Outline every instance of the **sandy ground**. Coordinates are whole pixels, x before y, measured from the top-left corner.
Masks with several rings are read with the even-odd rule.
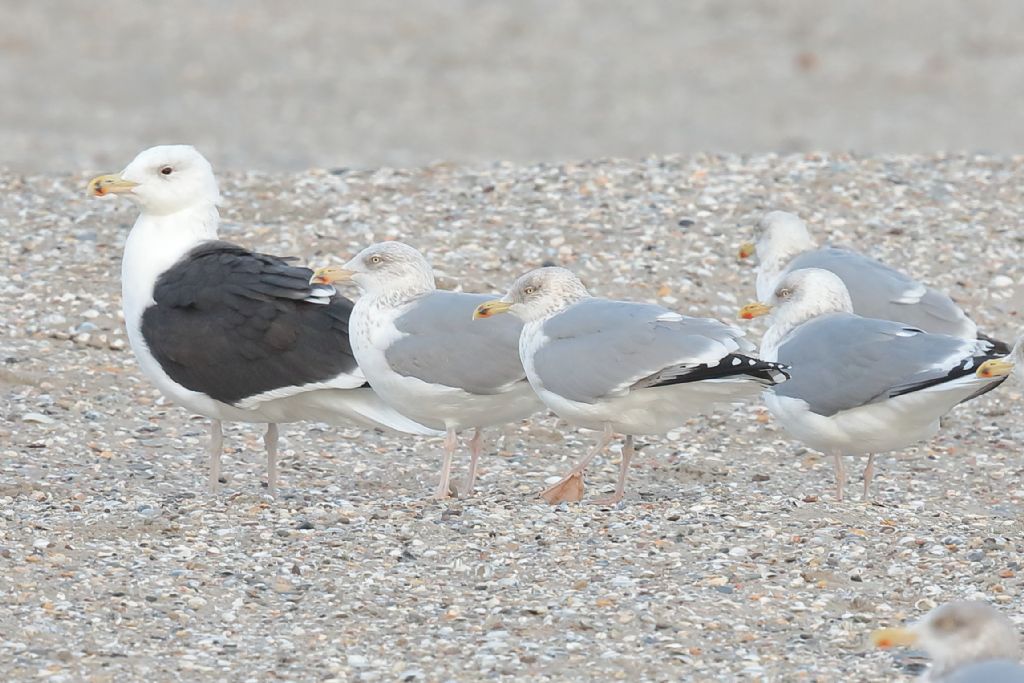
[[[1014,113],[1024,110],[1024,4],[1011,0],[976,2],[913,0],[897,3],[824,3],[813,0],[761,0],[684,2],[595,0],[480,2],[476,0],[305,0],[300,3],[254,0],[106,1],[97,3],[0,0],[0,166],[61,173],[122,163],[139,149],[160,143],[188,141],[200,146],[219,168],[278,170],[345,167],[416,166],[440,160],[533,162],[663,153],[849,150],[874,153],[955,150],[1022,151],[1024,131]]]
[[[426,501],[440,462],[439,442],[301,423],[284,428],[283,496],[271,502],[260,494],[265,471],[258,425],[233,425],[225,442],[226,493],[213,500],[203,492],[206,421],[165,403],[139,374],[118,318],[119,250],[137,210],[127,202],[85,198],[86,174],[22,175],[0,174],[0,247],[5,266],[0,276],[0,603],[0,678],[13,681],[536,680],[906,681],[923,665],[918,654],[871,651],[864,640],[871,629],[917,617],[934,604],[966,596],[991,600],[1022,625],[1024,413],[1020,387],[1013,382],[955,411],[932,442],[880,459],[873,500],[864,502],[852,481],[848,503],[833,503],[831,464],[789,440],[754,404],[696,419],[664,438],[647,440],[632,472],[626,502],[611,510],[585,504],[548,508],[535,493],[585,451],[594,437],[543,415],[516,427],[508,456],[489,447],[478,496],[441,503]],[[596,294],[660,302],[681,311],[730,319],[753,294],[751,266],[733,256],[754,218],[769,207],[800,211],[817,232],[903,266],[962,301],[985,331],[1006,339],[1020,333],[1023,160],[984,157],[696,156],[556,165],[440,165],[405,171],[223,175],[225,237],[272,253],[294,254],[315,265],[345,258],[372,240],[398,236],[426,250],[446,286],[498,292],[520,273],[549,259],[576,269]],[[617,465],[617,450],[588,473],[589,495],[611,489]]]

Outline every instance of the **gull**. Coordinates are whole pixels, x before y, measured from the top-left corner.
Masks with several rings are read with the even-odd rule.
[[[714,404],[728,403],[755,396],[764,388],[785,380],[783,367],[748,356],[754,347],[742,338],[743,331],[715,320],[687,317],[656,305],[594,298],[570,270],[548,266],[520,276],[502,299],[481,304],[473,316],[481,320],[507,311],[524,322],[518,350],[528,379],[540,398],[555,413],[571,423],[603,433],[596,445],[564,478],[541,493],[550,504],[579,501],[583,495],[583,473],[591,461],[608,446],[617,431],[626,435],[615,492],[610,496],[593,502],[610,505],[622,501],[635,435],[662,434],[683,424],[688,416],[710,410]]]
[[[934,608],[919,621],[908,627],[879,629],[871,634],[871,640],[876,647],[885,649],[895,646],[921,646],[933,660],[932,666],[919,680],[934,683],[1024,683],[1024,667],[1021,663],[1021,651],[1019,637],[1012,622],[1003,614],[988,604],[980,601],[956,601]]]
[[[1003,353],[1008,351],[1007,345],[979,334],[976,325],[950,297],[878,261],[855,251],[832,247],[819,247],[809,231],[805,222],[793,213],[772,211],[763,216],[758,223],[759,237],[756,244],[746,243],[740,247],[739,256],[744,259],[756,251],[759,260],[756,279],[756,296],[763,302],[774,292],[781,278],[790,272],[805,268],[820,268],[835,273],[846,285],[855,313],[870,318],[898,321],[925,331],[970,339],[980,338],[993,342],[995,349]]]
[[[482,428],[522,420],[543,407],[526,380],[517,349],[521,324],[512,320],[492,321],[484,325],[472,324],[473,310],[490,296],[437,290],[432,269],[419,250],[394,240],[370,245],[341,267],[318,268],[310,282],[317,285],[353,281],[363,292],[353,308],[350,324],[350,340],[356,360],[379,395],[396,410],[421,424],[446,431],[444,458],[439,482],[433,498],[441,499],[450,496],[450,472],[459,430],[476,429],[470,444],[471,458],[469,473],[461,496],[473,491],[482,444]]]
[[[434,433],[388,407],[367,385],[348,345],[348,323],[353,304],[328,286],[309,286],[311,270],[290,264],[289,259],[258,253],[218,239],[220,194],[210,163],[190,145],[166,145],[144,150],[118,174],[98,176],[88,183],[89,192],[96,197],[124,195],[136,201],[142,210],[127,238],[122,261],[122,304],[129,342],[143,373],[169,401],[213,420],[208,450],[210,492],[218,490],[223,442],[222,421],[268,423],[264,439],[268,461],[268,492],[273,496],[277,482],[278,424],[306,420],[389,428],[410,433]]]
[[[864,475],[864,497],[869,495],[875,455],[931,438],[939,430],[939,419],[958,404],[985,393],[1006,379],[1006,373],[985,377],[977,376],[977,366],[997,356],[988,341],[928,333],[901,323],[857,316],[844,283],[831,271],[810,268],[794,271],[785,275],[766,303],[758,302],[742,307],[740,317],[748,319],[774,311],[773,322],[761,341],[761,357],[789,365],[791,380],[764,393],[767,408],[787,432],[808,446],[833,456],[838,500],[842,500],[845,483],[844,456],[869,455]]]

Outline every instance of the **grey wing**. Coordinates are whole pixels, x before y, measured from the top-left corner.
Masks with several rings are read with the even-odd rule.
[[[533,355],[533,367],[546,389],[574,401],[592,403],[602,397],[623,394],[637,383],[660,373],[681,375],[690,369],[717,364],[730,353],[749,350],[752,346],[742,338],[742,331],[715,320],[685,317],[658,306],[600,299],[584,299],[547,321],[542,328],[545,340]]]
[[[434,291],[412,302],[395,321],[396,328],[405,335],[394,342],[385,350],[385,356],[392,370],[401,375],[415,377],[429,383],[460,388],[475,394],[500,394],[510,386],[526,378],[519,356],[518,345],[522,324],[515,316],[507,315],[478,320],[472,318],[473,311],[481,303],[493,298],[483,295],[441,291]]]
[[[987,357],[990,346],[987,342],[930,334],[890,321],[871,319],[844,313],[834,313],[819,317],[801,325],[783,339],[778,348],[778,361],[789,366],[790,380],[773,389],[776,395],[801,399],[807,402],[811,411],[825,416],[935,384],[973,372],[981,356]]]
[[[838,275],[847,286],[856,313],[865,317],[899,321],[934,333],[968,337],[976,336],[976,328],[960,307],[948,296],[878,261],[853,251],[836,248],[823,248],[802,254],[791,261],[787,271],[811,267],[826,269]]]
[[[1024,683],[1024,665],[1008,660],[993,660],[964,666],[957,669],[949,675],[941,679],[947,683]]]

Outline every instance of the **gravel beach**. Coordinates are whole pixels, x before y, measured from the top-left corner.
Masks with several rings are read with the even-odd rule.
[[[91,200],[83,191],[87,179],[109,168],[35,177],[0,171],[0,230],[5,267],[0,276],[0,411],[0,679],[14,681],[465,681],[482,680],[907,681],[918,675],[925,660],[914,653],[873,651],[866,634],[956,598],[983,598],[999,606],[1022,628],[1024,581],[1024,402],[1016,379],[953,412],[934,441],[878,460],[873,501],[863,502],[852,480],[847,503],[833,503],[831,462],[787,439],[757,403],[699,418],[664,438],[643,440],[622,506],[546,506],[535,494],[583,455],[595,436],[543,415],[519,426],[503,446],[490,439],[475,497],[441,503],[426,501],[440,462],[441,441],[298,423],[282,427],[282,494],[273,502],[261,494],[266,472],[259,425],[232,425],[226,430],[225,492],[214,499],[205,494],[207,422],[163,401],[138,372],[119,317],[119,251],[138,210],[130,201]],[[1024,159],[980,156],[700,155],[539,165],[435,165],[418,169],[222,175],[224,238],[270,253],[294,255],[313,266],[342,261],[372,241],[398,237],[423,250],[436,266],[441,287],[500,293],[518,275],[547,261],[568,266],[598,295],[657,302],[682,312],[735,320],[737,307],[753,299],[753,265],[734,256],[761,212],[775,207],[800,213],[819,237],[864,250],[952,294],[993,337],[1010,340],[1021,333]],[[588,472],[589,493],[611,490],[618,463],[615,450]],[[765,322],[754,321],[749,335],[757,341]],[[461,454],[455,476],[463,476],[469,455]]]

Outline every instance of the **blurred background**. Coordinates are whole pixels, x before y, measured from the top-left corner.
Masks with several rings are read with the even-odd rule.
[[[25,172],[118,169],[143,147],[166,142],[193,142],[221,169],[291,170],[312,167],[414,166],[442,160],[462,162],[566,160],[701,151],[847,150],[865,152],[983,151],[1008,154],[1024,148],[1024,2],[906,0],[899,2],[587,0],[429,0],[401,2],[397,0],[195,0],[72,2],[64,0],[4,0],[0,35],[0,163]]]

